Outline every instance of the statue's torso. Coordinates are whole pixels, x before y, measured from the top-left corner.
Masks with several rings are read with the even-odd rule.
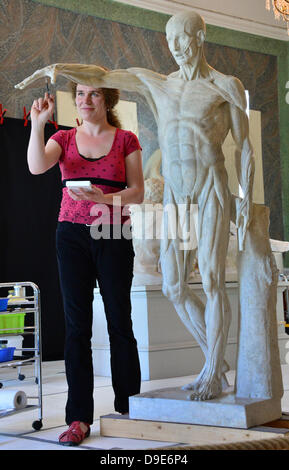
[[[222,151],[222,146],[229,129],[229,107],[227,102],[216,87],[208,86],[208,81],[204,79],[186,81],[176,78],[169,78],[165,81],[153,81],[148,84],[157,112],[159,141],[162,153],[162,172],[165,179],[177,192],[186,195],[193,195],[200,192],[210,167],[220,167],[223,174],[224,158]]]

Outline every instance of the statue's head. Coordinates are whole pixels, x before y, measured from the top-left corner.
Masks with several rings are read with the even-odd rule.
[[[166,28],[166,35],[169,48],[174,58],[179,66],[191,63],[195,56],[201,53],[205,38],[206,28],[203,18],[195,12],[188,12],[179,13],[171,17],[167,23]]]

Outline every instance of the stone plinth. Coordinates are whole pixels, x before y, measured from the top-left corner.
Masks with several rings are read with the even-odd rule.
[[[185,391],[179,388],[165,388],[136,395],[129,398],[129,406],[130,410],[129,415],[130,419],[178,423],[197,424],[245,429],[260,425],[280,418],[282,414],[280,400],[268,399],[246,398],[235,397],[232,388],[228,388],[219,398],[206,401],[194,401],[190,400],[190,391]]]

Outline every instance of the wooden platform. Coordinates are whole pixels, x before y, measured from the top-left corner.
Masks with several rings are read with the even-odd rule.
[[[282,419],[249,429],[240,429],[176,423],[138,420],[130,419],[128,415],[119,415],[111,414],[100,417],[100,434],[103,436],[128,438],[177,443],[198,445],[231,443],[245,441],[267,439],[281,437],[289,437],[289,417],[282,415]]]

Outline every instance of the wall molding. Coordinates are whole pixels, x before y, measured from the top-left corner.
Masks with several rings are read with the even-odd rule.
[[[286,25],[281,21],[275,25],[267,24],[263,22],[224,13],[220,13],[206,8],[202,8],[185,4],[187,3],[164,0],[121,0],[121,3],[169,15],[175,14],[181,11],[189,10],[193,10],[199,13],[204,19],[207,24],[258,35],[285,41],[289,41],[289,37],[287,33]]]
[[[128,3],[123,3],[113,0],[82,0],[80,3],[79,0],[45,0],[29,0],[34,3],[71,11],[71,12],[88,15],[154,31],[165,32],[165,26],[169,18],[174,12],[168,14],[154,10],[143,9],[139,5],[143,2],[151,5],[152,0],[138,0],[137,5],[131,0],[123,0]],[[289,49],[289,36],[286,36],[287,41],[271,38],[266,34],[263,36],[259,35],[254,32],[243,31],[239,29],[233,29],[233,23],[227,23],[227,27],[224,27],[224,23],[217,25],[210,24],[206,19],[207,27],[207,41],[232,47],[276,55],[284,54],[284,50]],[[186,4],[180,8],[180,3],[177,11],[182,11],[189,8]],[[212,15],[218,15],[223,18],[223,15],[212,13]],[[201,15],[201,9],[193,8],[197,11],[199,10]],[[163,2],[167,0],[158,0],[158,2]],[[132,6],[129,2],[134,3]]]
[[[207,24],[233,30],[280,40],[289,42],[289,37],[284,22],[280,21],[271,24],[223,12],[219,12],[206,8],[186,4],[188,3],[171,0],[93,0],[60,0],[31,0],[45,5],[73,11],[78,13],[90,15],[123,23],[136,25],[145,29],[162,30],[164,25],[157,19],[152,18],[151,12],[158,13],[163,15],[170,16],[181,11],[189,10],[193,9],[204,17]],[[126,7],[131,8],[128,16]]]
[[[147,346],[138,342],[138,348],[139,352],[143,352],[147,353],[154,352],[166,351],[175,350],[192,349],[196,348],[200,349],[199,344],[194,340],[190,340],[192,341],[176,342],[165,343],[155,344],[151,344]],[[108,343],[102,343],[92,342],[92,349],[97,350],[102,350],[109,351],[110,347]],[[234,336],[229,336],[227,341],[227,345],[238,345],[238,338]],[[284,333],[278,333],[278,341],[288,341],[288,335]]]
[[[192,340],[193,341],[177,342],[164,343],[158,344],[154,344],[146,346],[138,342],[138,351],[147,353],[164,351],[177,350],[190,349],[197,348],[201,350],[199,345],[196,341]],[[110,351],[110,346],[106,343],[98,343],[92,342],[92,349],[97,350],[101,350]],[[226,345],[236,345],[239,339],[235,337],[229,337]]]

